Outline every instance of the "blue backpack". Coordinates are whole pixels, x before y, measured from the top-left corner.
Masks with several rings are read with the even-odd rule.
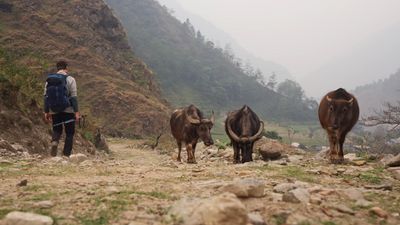
[[[46,92],[46,97],[47,103],[52,112],[53,112],[57,113],[62,112],[68,107],[71,105],[70,102],[68,95],[67,86],[67,76],[62,74],[49,74],[46,81],[47,81]]]

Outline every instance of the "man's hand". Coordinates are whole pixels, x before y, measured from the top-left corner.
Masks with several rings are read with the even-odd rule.
[[[47,122],[51,122],[52,121],[52,117],[50,113],[45,113],[44,116],[45,121]]]
[[[79,122],[80,118],[80,113],[79,112],[75,112],[75,118],[76,122]]]

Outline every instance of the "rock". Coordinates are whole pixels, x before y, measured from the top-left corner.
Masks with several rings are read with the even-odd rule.
[[[245,179],[235,179],[232,183],[225,185],[220,188],[221,191],[225,192],[229,192],[234,194],[238,197],[245,197],[243,198],[250,197],[263,197],[264,195],[264,190],[265,186],[264,182],[253,178],[247,178]]]
[[[300,163],[301,159],[302,161],[304,157],[300,155],[289,155],[288,160],[290,162],[294,164],[296,164]]]
[[[274,192],[281,193],[285,193],[291,190],[298,188],[305,188],[307,187],[307,183],[301,182],[296,181],[295,183],[283,183],[276,185],[273,189]]]
[[[120,192],[118,188],[114,186],[111,186],[106,189],[107,194],[112,195],[112,194],[116,194]]]
[[[86,155],[80,153],[71,155],[70,156],[69,158],[70,162],[74,163],[78,163],[77,164],[82,162],[88,159],[88,157]]]
[[[388,160],[386,164],[387,167],[395,167],[400,166],[400,153],[398,154],[394,157]]]
[[[29,180],[25,179],[21,181],[17,184],[17,186],[22,187],[23,186],[27,186],[28,182],[28,181]]]
[[[397,168],[392,170],[390,170],[393,175],[393,176],[395,179],[400,180],[400,167]]]
[[[246,208],[243,204],[234,194],[228,193],[223,193],[223,194],[206,199],[183,199],[174,204],[168,214],[168,219],[172,221],[180,221],[186,225],[202,225],[207,224],[230,225],[247,225],[248,221],[249,221]]]
[[[325,148],[321,150],[315,155],[315,158],[319,160],[322,159],[328,159],[329,157],[329,150],[330,152],[329,148]]]
[[[370,209],[370,213],[377,215],[377,216],[382,218],[386,218],[388,217],[388,213],[382,209],[378,207],[373,207]]]
[[[350,163],[353,165],[358,166],[362,166],[368,163],[364,160],[355,160]]]
[[[52,208],[54,205],[54,203],[50,201],[42,201],[34,203],[35,208],[36,207],[43,208]]]
[[[390,154],[386,154],[380,159],[379,163],[384,166],[388,166],[387,165],[390,161],[393,157],[394,159],[394,155]]]
[[[386,184],[372,185],[365,185],[364,187],[368,189],[384,190],[391,190],[393,189],[393,185],[390,183],[384,183]]]
[[[358,199],[355,204],[356,206],[361,207],[368,207],[372,205],[372,202],[368,201],[364,199]]]
[[[275,160],[280,158],[282,154],[284,148],[282,144],[276,141],[264,141],[263,144],[256,148],[259,152],[262,157],[262,159],[266,161],[269,160]]]
[[[345,155],[344,154],[344,159],[346,159],[350,161],[359,160],[361,159],[355,155],[357,154],[353,153],[349,153]]]
[[[22,212],[16,211],[14,211],[7,214],[4,220],[4,224],[7,225],[28,225],[26,224],[33,225],[52,225],[54,222],[52,218],[47,216],[31,213]]]
[[[310,203],[319,205],[323,202],[322,201],[321,197],[317,196],[311,196],[310,201]]]
[[[307,189],[302,188],[298,188],[288,192],[283,195],[283,201],[287,202],[296,203],[308,203],[310,200],[310,195]]]
[[[259,213],[249,213],[248,216],[250,224],[255,225],[266,225],[266,223],[263,218]]]
[[[350,188],[342,190],[342,193],[350,199],[356,201],[362,199],[364,199],[364,197],[361,191],[355,188]]]
[[[56,156],[58,157],[50,157],[52,158],[48,159],[48,163],[49,162],[53,164],[56,164],[61,163],[64,159],[62,157]]]
[[[335,205],[331,207],[333,208],[340,212],[352,215],[356,214],[355,213],[353,210],[348,207],[344,205],[338,204],[340,205]]]

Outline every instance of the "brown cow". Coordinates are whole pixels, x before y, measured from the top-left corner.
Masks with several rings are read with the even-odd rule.
[[[323,129],[325,129],[327,132],[330,144],[330,152],[329,152],[331,163],[340,163],[344,161],[343,152],[343,144],[345,140],[346,135],[353,127],[357,123],[359,116],[359,108],[357,100],[354,96],[342,88],[337,89],[337,90],[330,92],[323,97],[320,103],[318,112],[320,123]]]
[[[254,142],[260,138],[263,130],[264,130],[264,124],[254,112],[246,104],[240,109],[229,113],[225,122],[225,130],[227,134],[231,141],[234,151],[234,163],[243,163],[247,162],[252,161],[252,154]],[[242,156],[242,160],[240,160],[240,155]]]
[[[192,105],[190,106],[176,110],[172,113],[170,121],[172,135],[176,139],[179,151],[177,160],[181,162],[181,152],[182,142],[185,142],[188,157],[187,162],[190,163],[196,163],[195,156],[195,150],[198,139],[202,140],[207,147],[213,144],[213,140],[211,136],[210,131],[213,126],[214,122],[214,112],[209,120],[204,118],[202,113],[199,109]]]

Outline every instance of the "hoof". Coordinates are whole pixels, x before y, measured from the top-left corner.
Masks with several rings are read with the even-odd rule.
[[[331,158],[330,161],[332,164],[343,164],[344,163],[344,159],[342,158]]]
[[[197,164],[196,160],[194,159],[188,159],[187,162],[189,164]]]

